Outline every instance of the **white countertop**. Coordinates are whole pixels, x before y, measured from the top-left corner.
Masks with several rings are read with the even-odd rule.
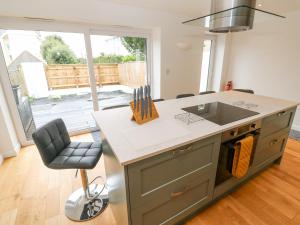
[[[121,165],[127,165],[161,153],[192,142],[206,138],[238,126],[296,106],[299,103],[290,101],[255,95],[240,92],[230,91],[179,99],[174,99],[155,103],[158,112],[160,117],[143,125],[139,125],[131,121],[132,113],[129,107],[100,111],[94,113],[94,117],[101,131],[106,138]],[[253,103],[259,106],[248,109],[260,113],[254,116],[221,126],[206,120],[199,121],[188,125],[174,117],[178,114],[185,112],[181,108],[213,102],[220,102],[232,105],[232,104],[238,101],[243,101],[246,103]]]

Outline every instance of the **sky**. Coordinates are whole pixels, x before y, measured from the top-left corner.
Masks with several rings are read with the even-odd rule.
[[[83,34],[75,33],[49,32],[45,32],[43,31],[39,32],[31,31],[13,30],[9,30],[9,50],[11,55],[15,58],[25,50],[26,50],[39,57],[40,57],[40,45],[42,40],[47,36],[52,35],[56,35],[60,36],[63,40],[72,50],[78,58],[86,58],[86,54],[85,43]],[[125,48],[122,44],[120,38],[112,36],[91,35],[92,53],[94,58],[98,56],[102,53],[109,54],[126,55],[130,54]]]
[[[121,43],[120,38],[112,36],[91,35],[91,41],[93,57],[95,57],[99,56],[102,52],[106,54],[126,55],[130,54],[124,47]],[[45,32],[41,32],[41,35],[43,39],[47,36],[55,34],[61,37],[67,45],[69,45],[77,57],[81,57],[86,58],[86,52],[85,47],[84,36],[83,34],[73,33],[65,33]]]

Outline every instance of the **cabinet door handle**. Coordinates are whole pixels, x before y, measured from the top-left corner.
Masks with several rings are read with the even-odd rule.
[[[288,113],[285,111],[281,111],[283,112],[278,113],[277,116],[280,117],[286,115]]]
[[[171,195],[172,198],[175,198],[184,194],[184,191],[180,191],[182,192],[172,192]]]
[[[184,187],[182,191],[174,192],[171,193],[171,198],[175,198],[180,196],[184,194],[186,191],[190,189],[190,185],[188,185]]]
[[[192,146],[191,144],[189,147],[183,149],[175,150],[173,151],[173,155],[180,154],[182,154],[186,152],[191,151],[193,147]]]
[[[272,140],[269,144],[271,146],[273,146],[278,143],[278,139],[276,139]]]

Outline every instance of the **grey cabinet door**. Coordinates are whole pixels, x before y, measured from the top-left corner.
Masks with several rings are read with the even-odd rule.
[[[263,163],[270,158],[271,158],[277,155],[279,157],[283,154],[286,144],[288,137],[288,133],[280,132],[280,131],[274,135],[270,135],[264,138],[259,141],[259,145],[254,154],[253,165],[254,167],[258,166]]]
[[[292,108],[292,109],[285,110],[270,116],[263,119],[261,131],[261,138],[271,135],[283,130],[286,130],[287,133],[290,130],[293,120],[296,108]]]

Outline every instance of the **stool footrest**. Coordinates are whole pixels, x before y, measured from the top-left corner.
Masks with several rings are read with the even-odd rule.
[[[108,192],[107,187],[106,189],[104,185],[101,185],[93,184],[89,186],[89,188],[91,200],[87,199],[86,196],[85,192],[83,188],[81,188],[71,194],[65,205],[65,215],[70,219],[76,221],[84,221],[89,220],[95,217],[105,210],[104,209],[107,207],[109,201],[108,198]]]

